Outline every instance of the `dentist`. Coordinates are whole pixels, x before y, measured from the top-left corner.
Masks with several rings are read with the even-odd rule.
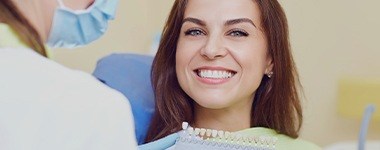
[[[97,39],[104,34],[107,28],[108,21],[114,18],[117,0],[0,0],[0,150],[74,150],[135,149],[136,145],[134,134],[134,125],[130,105],[123,95],[107,87],[88,74],[83,72],[69,69],[47,58],[48,54],[46,50],[45,44],[54,47],[64,47],[71,48],[87,44]]]

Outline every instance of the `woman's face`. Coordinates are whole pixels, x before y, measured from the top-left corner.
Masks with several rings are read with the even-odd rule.
[[[271,59],[267,53],[267,42],[264,34],[261,28],[260,18],[261,14],[257,4],[252,0],[190,0],[186,8],[176,53],[176,72],[180,86],[186,93],[202,107],[213,109],[221,109],[244,106],[251,106],[253,100],[254,94],[260,83],[264,74],[270,71],[272,66]]]

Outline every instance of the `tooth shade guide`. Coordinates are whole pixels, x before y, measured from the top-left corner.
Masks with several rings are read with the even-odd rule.
[[[243,135],[233,132],[226,131],[216,130],[201,128],[195,128],[188,126],[182,133],[178,141],[176,142],[181,142],[189,144],[197,144],[211,146],[223,146],[227,148],[237,149],[238,148],[246,149],[265,150],[275,150],[277,138],[273,137],[263,136],[249,136]]]

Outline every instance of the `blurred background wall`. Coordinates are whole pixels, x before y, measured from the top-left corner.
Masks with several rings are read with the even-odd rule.
[[[360,118],[343,117],[337,113],[338,82],[342,77],[351,76],[362,78],[380,78],[380,14],[380,1],[376,0],[280,0],[287,14],[290,28],[291,41],[295,59],[304,89],[304,122],[301,137],[323,146],[346,140],[357,140],[360,124]],[[149,54],[155,36],[161,32],[163,25],[170,10],[173,0],[120,0],[116,20],[111,23],[105,36],[88,46],[73,50],[59,49],[53,49],[53,59],[71,68],[82,70],[91,73],[95,66],[98,59],[115,52]],[[372,121],[369,130],[369,139],[380,139],[380,125],[378,121]],[[358,109],[364,111],[364,107]],[[379,96],[376,101],[380,101]]]

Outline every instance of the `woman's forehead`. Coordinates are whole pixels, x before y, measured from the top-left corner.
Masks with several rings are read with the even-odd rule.
[[[197,18],[206,22],[211,21],[223,21],[240,18],[249,18],[255,22],[260,20],[261,13],[259,8],[257,4],[252,0],[189,0],[185,11],[184,18],[188,17]]]

